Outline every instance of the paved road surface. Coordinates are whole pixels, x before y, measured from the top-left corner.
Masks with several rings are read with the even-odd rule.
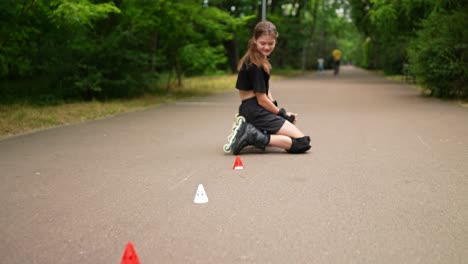
[[[305,155],[289,155],[276,149],[270,149],[265,153],[251,150],[241,156],[245,169],[240,171],[231,170],[236,157],[223,154],[222,149],[239,103],[235,92],[158,107],[148,110],[87,123],[62,127],[0,141],[0,263],[120,263],[126,243],[132,241],[142,263],[440,263],[468,263],[468,109],[454,103],[420,97],[414,89],[355,68],[343,67],[341,75],[335,78],[329,73],[272,82],[272,89],[281,106],[300,114],[298,127],[312,138],[313,149]],[[210,201],[205,204],[193,204],[197,184],[203,184]]]

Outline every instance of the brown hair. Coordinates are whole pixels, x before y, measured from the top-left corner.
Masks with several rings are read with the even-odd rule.
[[[268,21],[263,21],[256,24],[254,29],[253,36],[249,39],[247,50],[245,54],[239,62],[237,69],[240,71],[244,62],[248,59],[247,66],[254,64],[259,67],[261,67],[268,73],[270,73],[271,65],[267,58],[260,53],[257,48],[254,42],[256,40],[260,37],[264,35],[270,35],[275,37],[275,40],[279,35],[274,24]]]

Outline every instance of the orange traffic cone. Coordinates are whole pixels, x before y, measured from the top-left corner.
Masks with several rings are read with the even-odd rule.
[[[140,262],[137,255],[132,243],[130,242],[128,242],[125,249],[122,259],[121,264],[140,264]]]
[[[242,170],[244,168],[243,165],[242,160],[241,162],[240,156],[236,156],[236,158],[235,162],[233,166],[233,170]]]

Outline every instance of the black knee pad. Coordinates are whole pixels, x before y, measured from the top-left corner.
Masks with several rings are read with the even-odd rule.
[[[311,148],[310,143],[310,137],[306,136],[304,136],[304,137],[296,139],[292,139],[292,143],[291,148],[287,151],[290,153],[304,153],[310,149]]]

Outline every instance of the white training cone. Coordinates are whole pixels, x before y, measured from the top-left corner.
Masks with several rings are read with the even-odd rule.
[[[194,200],[194,203],[200,204],[202,203],[206,203],[208,202],[208,198],[205,192],[204,188],[202,184],[199,184],[198,186]]]

